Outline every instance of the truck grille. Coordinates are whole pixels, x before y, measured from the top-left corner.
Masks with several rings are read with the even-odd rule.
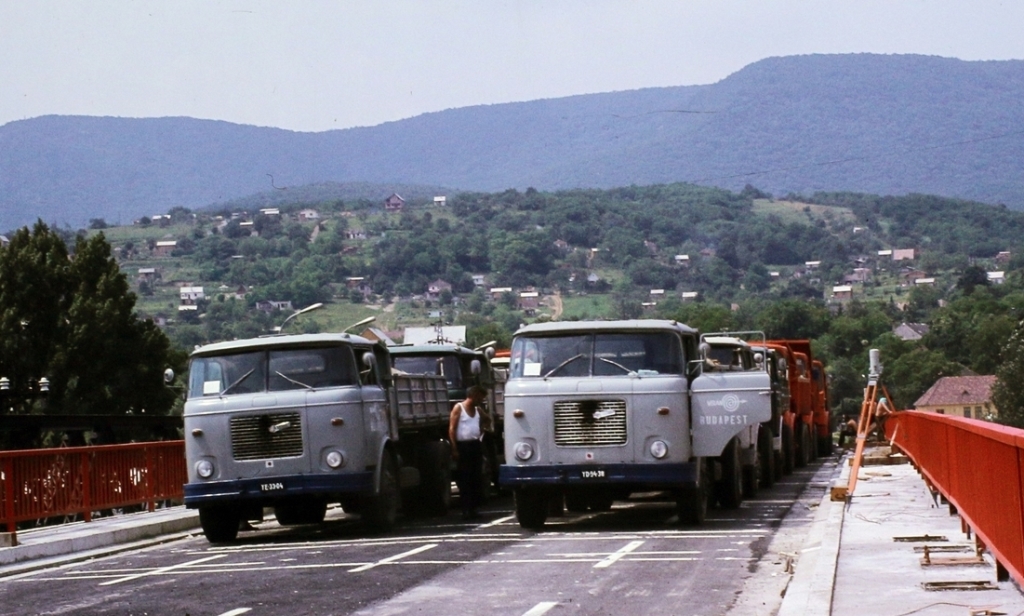
[[[627,440],[626,404],[624,400],[606,400],[602,401],[580,400],[578,401],[559,401],[554,403],[554,410],[555,445],[563,446],[623,445]],[[612,415],[602,416],[610,410]]]
[[[230,427],[233,459],[238,460],[253,460],[301,456],[303,452],[302,432],[299,412],[293,412],[237,417],[231,418]],[[275,433],[270,430],[273,426],[281,426],[285,421],[289,424],[285,427],[279,427]]]

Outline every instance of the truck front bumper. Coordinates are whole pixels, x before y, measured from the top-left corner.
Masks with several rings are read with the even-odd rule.
[[[695,486],[697,481],[697,464],[689,463],[646,464],[570,465],[552,465],[518,466],[504,465],[499,468],[499,484],[504,488],[540,486],[568,486],[579,487],[593,485],[631,486],[656,489],[668,489]],[[603,471],[603,476],[595,476],[595,471]]]
[[[201,506],[240,501],[257,502],[270,502],[295,496],[322,495],[349,493],[365,493],[374,490],[374,472],[323,475],[294,475],[274,477],[188,483],[184,485],[184,502],[187,508],[197,508]]]

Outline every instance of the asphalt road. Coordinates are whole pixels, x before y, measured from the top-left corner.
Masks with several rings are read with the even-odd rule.
[[[670,505],[650,496],[617,503],[611,512],[551,518],[542,534],[521,530],[513,517],[510,497],[495,497],[484,509],[484,520],[464,524],[455,513],[444,518],[403,520],[392,534],[370,536],[356,518],[332,509],[326,523],[313,527],[281,527],[270,519],[229,546],[211,546],[201,535],[136,551],[0,579],[0,614],[81,614],[226,616],[296,614],[498,614],[538,616],[542,614],[679,614],[712,615],[741,612],[752,605],[771,610],[788,578],[786,558],[778,545],[798,545],[825,487],[812,464],[733,510],[712,509],[706,524],[697,528],[678,525]],[[765,594],[753,598],[740,596],[742,592]]]

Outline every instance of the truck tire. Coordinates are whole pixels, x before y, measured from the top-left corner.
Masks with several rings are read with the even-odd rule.
[[[311,498],[297,498],[274,505],[274,514],[279,524],[284,526],[308,524],[318,524],[323,522],[326,513],[327,505],[326,500]]]
[[[811,455],[811,446],[814,441],[811,437],[811,431],[807,429],[807,425],[801,422],[797,424],[797,468],[802,469],[808,465],[813,458]]]
[[[782,432],[782,474],[787,475],[792,474],[796,465],[795,437],[793,427],[783,423]]]
[[[743,489],[743,482],[738,439],[733,438],[724,449],[720,457],[720,461],[722,469],[721,479],[716,486],[717,499],[720,506],[726,509],[734,509],[739,507],[742,501]]]
[[[523,488],[517,488],[514,492],[515,510],[516,516],[521,527],[525,529],[538,531],[543,529],[548,513],[548,500],[547,495],[540,491]]]
[[[565,506],[568,511],[572,513],[584,513],[588,511],[589,505],[587,495],[579,492],[567,491],[565,494]]]
[[[819,456],[825,457],[826,456],[830,456],[833,452],[833,443],[832,434],[830,433],[826,435],[818,435],[817,449]]]
[[[606,512],[611,510],[614,500],[613,494],[606,492],[597,492],[592,494],[591,494],[588,500],[588,507],[591,512]]]
[[[756,497],[760,487],[760,469],[761,463],[759,455],[754,464],[750,465],[743,465],[741,470],[742,478],[742,497],[745,499]]]
[[[390,453],[385,453],[381,460],[380,477],[380,488],[378,493],[367,497],[362,507],[362,514],[364,522],[373,530],[379,532],[386,532],[394,527],[401,504],[401,495],[399,487],[396,463]]]
[[[697,460],[698,470],[698,486],[684,488],[677,493],[676,507],[680,523],[693,526],[700,525],[705,522],[710,499],[711,485],[711,479],[706,459],[701,458]]]
[[[452,480],[451,463],[451,448],[447,442],[439,440],[423,443],[420,453],[420,469],[421,483],[418,490],[418,499],[421,511],[427,515],[441,516],[448,513],[451,503],[451,484]]]
[[[773,486],[776,479],[775,458],[775,453],[772,446],[773,437],[770,428],[762,425],[759,430],[757,444],[760,463],[760,487],[769,488]]]
[[[210,506],[199,508],[199,518],[201,527],[205,536],[210,543],[228,543],[234,541],[237,537],[240,520],[239,510],[232,506]]]

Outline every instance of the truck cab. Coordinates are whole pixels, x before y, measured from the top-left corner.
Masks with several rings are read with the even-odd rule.
[[[713,463],[743,427],[769,419],[771,410],[746,391],[716,391],[713,379],[701,374],[698,331],[674,321],[658,320],[558,322],[528,325],[514,335],[506,387],[505,463],[500,470],[500,483],[515,492],[517,517],[524,528],[542,528],[551,503],[563,498],[570,509],[608,510],[613,501],[638,491],[663,491],[675,500],[681,519],[694,524],[703,520],[710,496],[714,472]]]

